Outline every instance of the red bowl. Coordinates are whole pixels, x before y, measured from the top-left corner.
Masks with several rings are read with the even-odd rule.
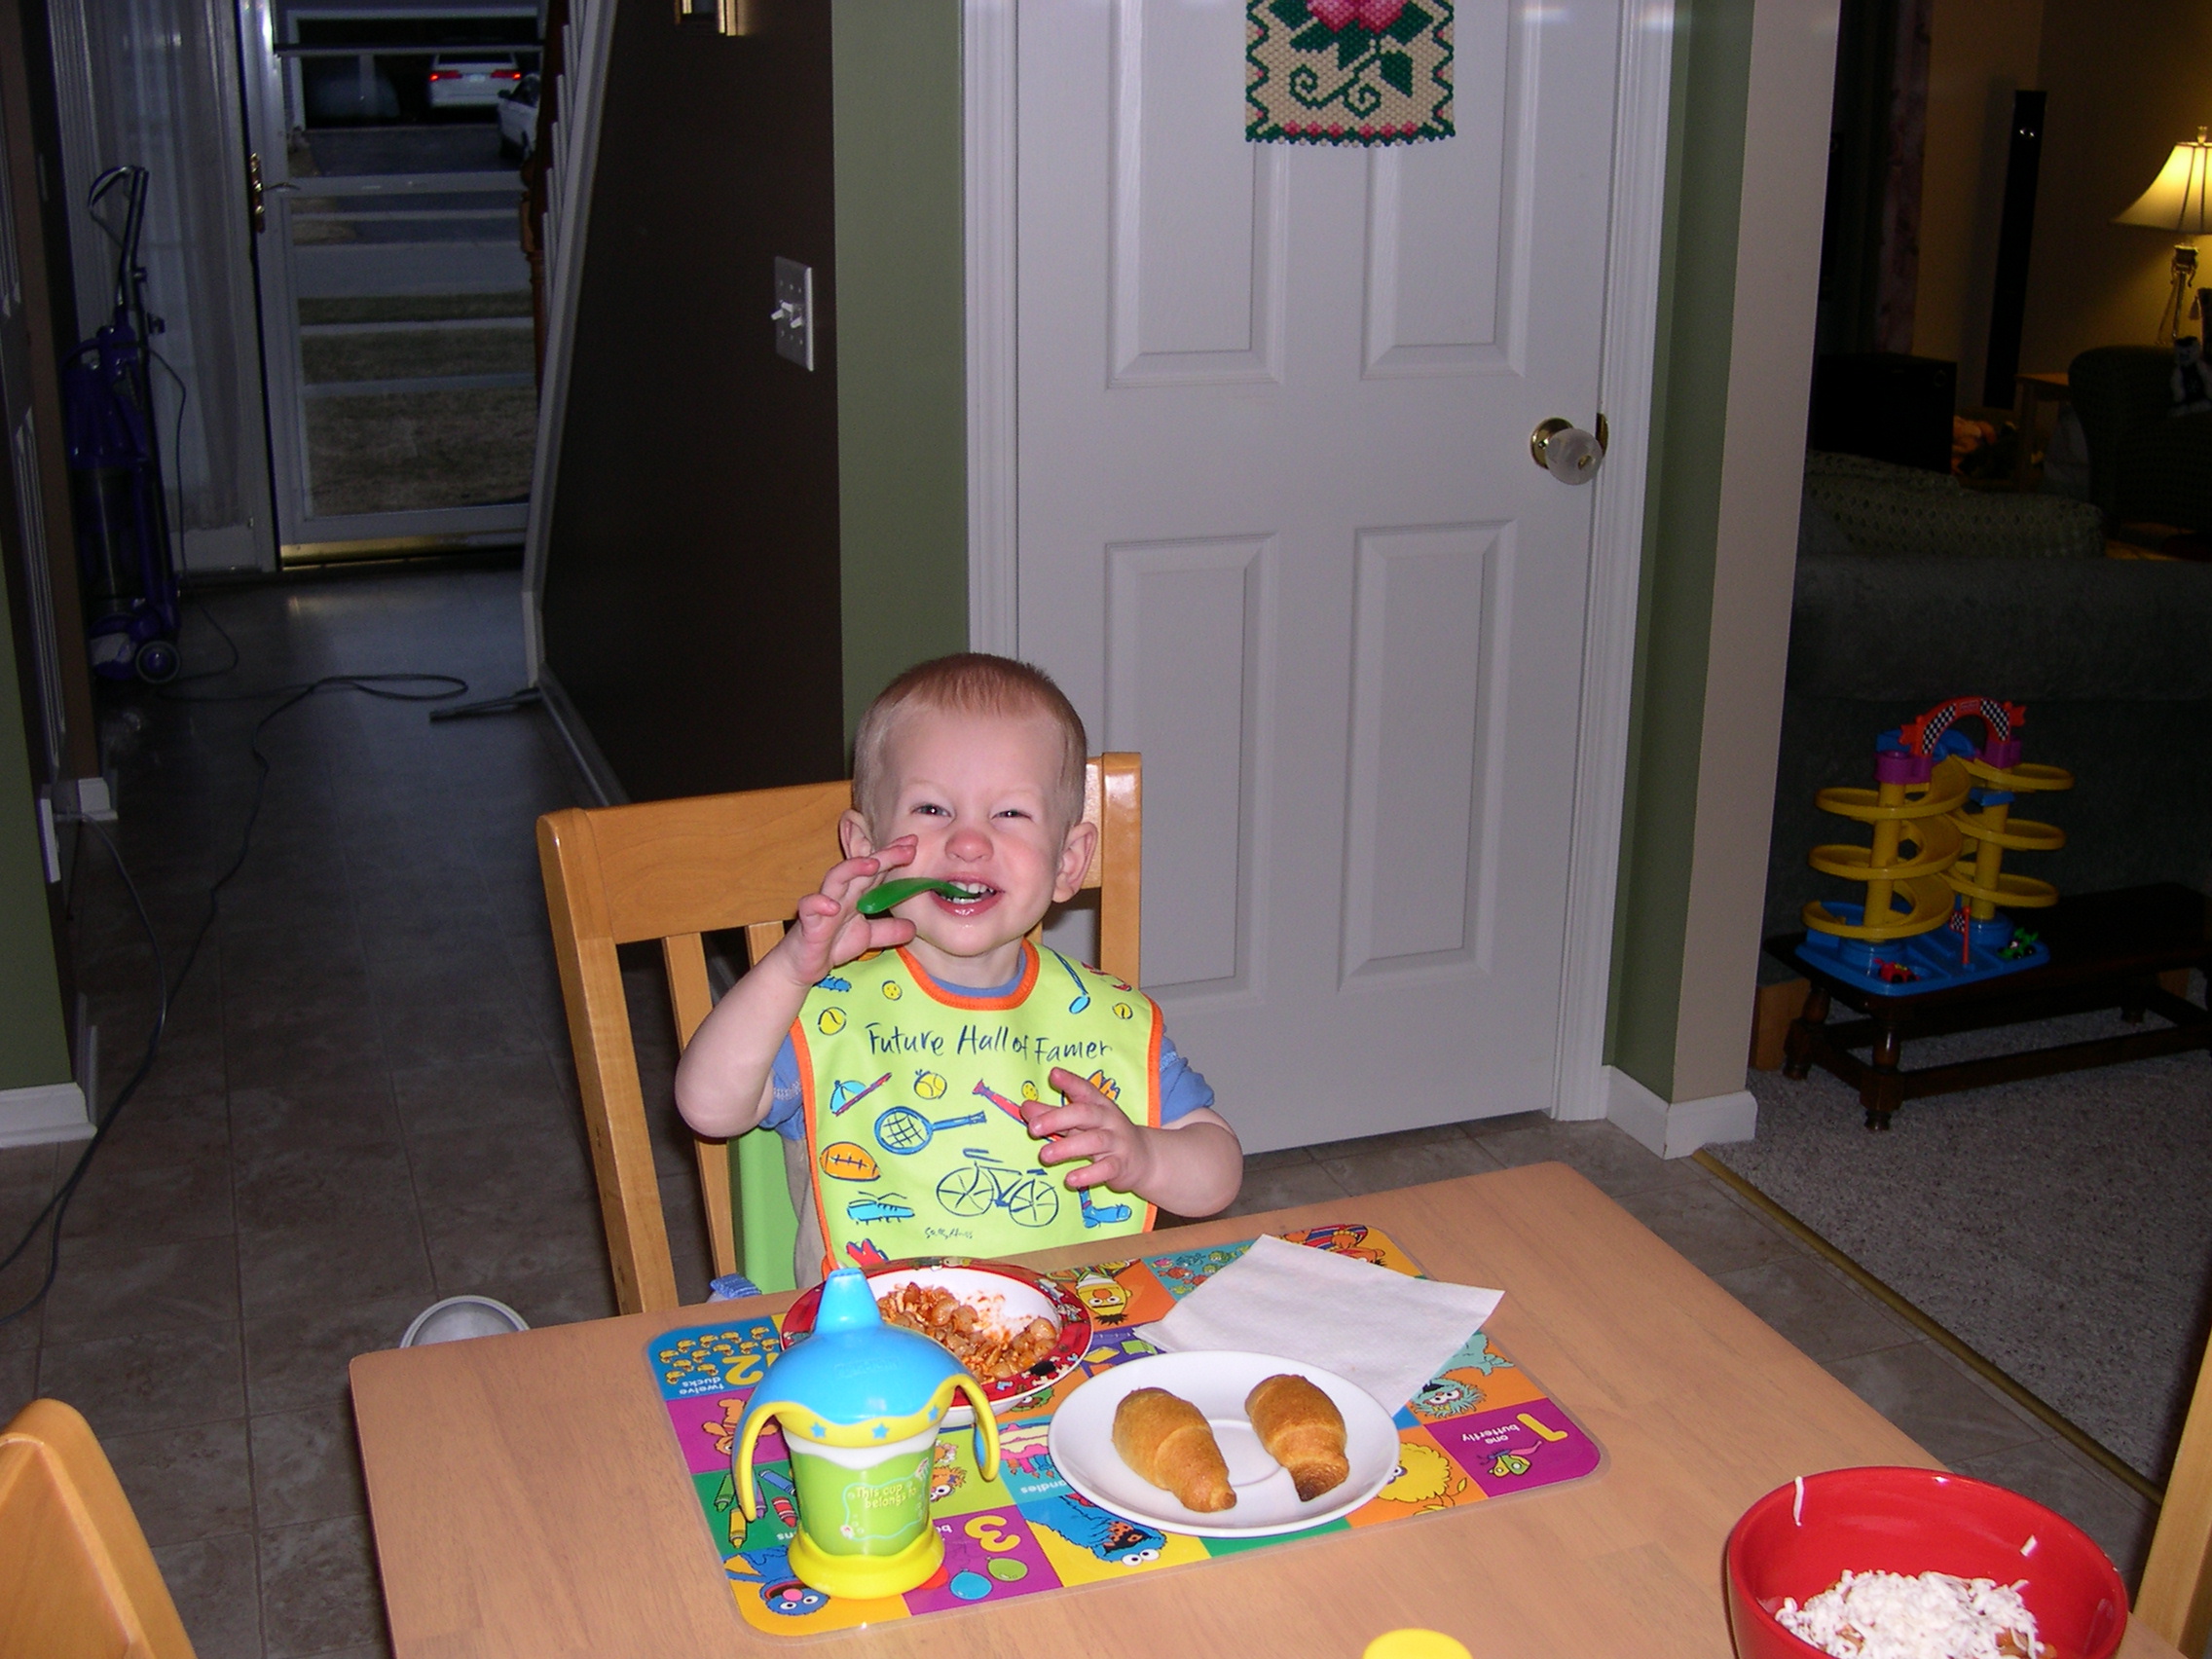
[[[1738,1659],[1805,1659],[1823,1652],[1786,1630],[1773,1615],[1786,1597],[1803,1603],[1832,1586],[1846,1569],[1917,1575],[1930,1570],[2021,1586],[2020,1595],[2036,1622],[2038,1638],[2061,1659],[2109,1659],[2118,1647],[2127,1621],[2126,1592],[2116,1569],[2085,1532],[2048,1509],[1999,1486],[1936,1470],[1902,1467],[1853,1467],[1805,1476],[1763,1496],[1743,1515],[1726,1540],[1725,1565],[1732,1637]]]

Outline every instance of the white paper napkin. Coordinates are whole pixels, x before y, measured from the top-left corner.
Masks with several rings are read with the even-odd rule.
[[[1279,1355],[1323,1367],[1358,1383],[1393,1413],[1409,1401],[1487,1320],[1502,1299],[1502,1292],[1417,1278],[1350,1257],[1262,1235],[1242,1257],[1217,1272],[1141,1334],[1162,1350],[1231,1349]]]

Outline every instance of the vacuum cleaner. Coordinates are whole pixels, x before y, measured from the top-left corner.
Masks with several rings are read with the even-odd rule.
[[[144,166],[121,166],[100,174],[88,192],[88,207],[119,246],[112,319],[65,356],[60,381],[92,669],[106,680],[162,682],[174,679],[181,665],[176,641],[181,619],[179,583],[171,552],[146,343],[163,325],[145,310],[145,270],[137,263],[149,176]],[[99,214],[102,202],[120,191],[124,209],[121,232]]]

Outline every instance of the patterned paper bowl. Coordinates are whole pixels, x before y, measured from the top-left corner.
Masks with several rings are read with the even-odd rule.
[[[980,1379],[995,1416],[1005,1417],[1036,1402],[1075,1369],[1089,1348],[1093,1328],[1088,1310],[1064,1285],[1016,1266],[956,1257],[898,1260],[867,1272],[868,1286],[879,1299],[911,1282],[940,1286],[967,1301],[986,1296],[997,1298],[1007,1319],[1024,1321],[1039,1315],[1052,1321],[1058,1333],[1055,1345],[1038,1364],[1012,1379]],[[817,1286],[802,1295],[784,1315],[783,1330],[787,1348],[810,1334],[821,1292]],[[960,1427],[973,1419],[967,1407],[955,1404],[945,1415],[946,1427]]]
[[[1935,1469],[1874,1466],[1831,1470],[1780,1487],[1754,1503],[1733,1528],[1724,1550],[1729,1615],[1737,1659],[1806,1659],[1824,1652],[1786,1629],[1774,1615],[1786,1597],[1802,1604],[1835,1584],[1844,1571],[1885,1571],[1912,1576],[1931,1571],[2017,1585],[2043,1643],[2065,1659],[2111,1659],[2125,1629],[2128,1600],[2119,1574],[2088,1535],[2056,1513],[2006,1489]]]

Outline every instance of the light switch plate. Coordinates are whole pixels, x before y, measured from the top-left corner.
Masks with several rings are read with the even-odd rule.
[[[811,371],[815,366],[814,354],[813,277],[811,267],[778,256],[774,262],[775,311],[771,313],[777,354]]]

